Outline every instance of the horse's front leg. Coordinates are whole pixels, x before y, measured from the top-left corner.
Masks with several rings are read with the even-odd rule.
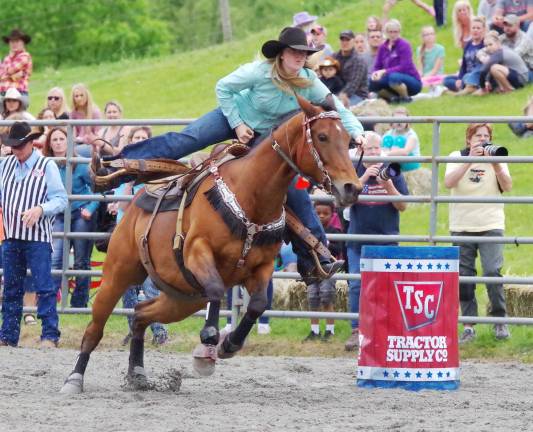
[[[193,273],[200,285],[202,285],[209,302],[207,308],[207,313],[205,322],[200,334],[201,343],[193,351],[193,367],[201,376],[210,376],[214,371],[217,356],[216,352],[216,348],[219,341],[219,316],[221,300],[225,292],[224,282],[216,268],[214,256],[206,239],[195,239],[191,245],[190,250],[185,259],[185,264],[189,270]]]
[[[244,342],[257,320],[265,311],[267,304],[267,288],[273,270],[271,265],[265,265],[250,278],[245,281],[246,288],[250,294],[250,300],[245,314],[234,331],[224,335],[222,339],[219,343],[217,353],[219,358],[232,358],[242,347]]]

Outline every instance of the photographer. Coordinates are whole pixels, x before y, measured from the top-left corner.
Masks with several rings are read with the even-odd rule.
[[[446,187],[451,190],[451,196],[468,196],[473,197],[496,196],[512,189],[512,181],[507,165],[503,163],[468,163],[447,163],[444,181]],[[449,228],[452,236],[502,237],[505,223],[504,203],[450,203],[449,208]],[[457,244],[460,248],[460,276],[476,276],[475,261],[479,249],[484,277],[494,276],[501,277],[501,269],[503,265],[503,244],[474,242]],[[486,123],[469,124],[466,130],[466,148],[450,153],[451,157],[466,156],[488,156],[495,150],[483,145],[492,140],[492,126]],[[478,310],[474,283],[460,283],[460,299],[462,316],[478,316]],[[506,307],[502,283],[486,284],[490,303],[490,315],[500,317],[506,316]],[[463,333],[458,342],[463,343],[472,341],[476,336],[472,325],[465,324]],[[510,335],[507,325],[497,323],[494,327],[496,339],[508,339]]]
[[[408,204],[404,202],[385,202],[359,201],[350,207],[348,234],[374,234],[395,235],[399,234],[399,212],[404,211]],[[383,180],[380,175],[383,169],[391,165],[380,163],[364,163],[356,170],[364,189],[359,196],[372,195],[376,196],[391,195],[409,195],[406,181],[398,168],[389,180]],[[362,243],[352,242],[347,242],[347,256],[349,273],[360,273],[360,259]],[[382,156],[381,136],[373,132],[365,132],[367,140],[363,147],[364,155],[373,157]],[[350,312],[355,313],[359,312],[359,300],[361,285],[360,280],[349,280],[349,302]],[[352,320],[352,334],[345,344],[345,350],[350,351],[355,350],[359,343],[358,321]],[[376,243],[380,244],[396,244],[398,243]],[[373,244],[368,241],[363,244]]]

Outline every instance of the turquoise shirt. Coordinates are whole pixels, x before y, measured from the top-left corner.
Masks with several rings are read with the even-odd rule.
[[[395,130],[392,129],[385,133],[382,140],[382,148],[390,150],[396,148],[404,149],[409,138],[413,137],[416,143],[414,149],[407,156],[420,156],[420,144],[419,139],[416,133],[413,129],[409,128],[405,134],[397,134]],[[407,163],[400,163],[402,172],[406,172],[418,169],[422,165],[418,162],[405,162]]]
[[[424,52],[424,57],[422,60],[423,65],[423,69],[422,73],[424,76],[430,73],[438,59],[441,58],[443,60],[440,67],[437,72],[438,75],[442,75],[444,72],[444,64],[445,50],[443,46],[439,44],[435,44],[433,48]],[[417,57],[420,58],[421,48],[420,45],[417,49]]]
[[[220,107],[232,129],[244,123],[260,134],[264,134],[277,124],[282,117],[292,111],[300,109],[295,96],[281,90],[272,82],[271,73],[272,65],[265,61],[257,61],[242,66],[217,82],[216,93]],[[298,75],[311,81],[311,86],[303,89],[295,89],[297,93],[313,103],[317,104],[325,102],[325,98],[330,92],[313,71],[304,67]],[[356,137],[362,134],[363,127],[356,117],[334,96],[335,107],[345,128],[351,136]]]

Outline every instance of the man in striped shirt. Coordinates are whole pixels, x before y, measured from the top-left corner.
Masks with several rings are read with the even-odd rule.
[[[37,309],[37,317],[42,320],[41,347],[56,347],[60,338],[59,321],[56,306],[56,293],[51,274],[52,228],[54,215],[63,211],[67,205],[67,195],[61,180],[57,165],[51,160],[40,155],[32,146],[32,141],[41,134],[31,133],[31,127],[25,122],[15,122],[7,136],[2,137],[2,143],[12,148],[12,155],[6,158],[0,165],[0,202],[2,207],[5,238],[2,244],[2,254],[4,269],[4,297],[2,305],[2,324],[0,330],[0,346],[16,346],[19,340],[23,303],[24,288],[23,283],[27,269],[31,270],[33,283],[38,296]]]

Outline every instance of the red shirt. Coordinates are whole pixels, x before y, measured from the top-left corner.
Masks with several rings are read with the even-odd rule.
[[[10,88],[15,88],[20,92],[28,92],[28,85],[32,70],[32,62],[31,55],[26,51],[23,50],[8,54],[0,65],[0,92],[5,92]]]

